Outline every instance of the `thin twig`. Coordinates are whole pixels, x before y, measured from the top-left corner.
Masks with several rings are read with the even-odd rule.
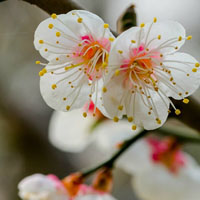
[[[84,172],[82,172],[83,177],[85,177],[95,172],[103,167],[105,167],[112,168],[115,162],[121,155],[122,154],[134,143],[138,140],[146,135],[147,135],[148,132],[145,129],[144,131],[136,135],[130,139],[124,142],[124,143],[120,150],[115,153],[111,158],[97,166]]]

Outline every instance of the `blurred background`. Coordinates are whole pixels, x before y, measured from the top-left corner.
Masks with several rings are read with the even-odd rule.
[[[38,74],[40,67],[34,64],[36,60],[41,60],[39,53],[33,48],[33,37],[35,29],[41,21],[48,17],[46,13],[38,8],[22,1],[14,0],[10,0],[0,3],[0,107],[0,200],[10,200],[17,199],[17,183],[25,176],[35,173],[54,173],[60,177],[64,177],[69,173],[88,166],[88,159],[91,166],[97,162],[97,156],[104,158],[99,152],[95,152],[95,147],[91,145],[83,152],[79,154],[68,153],[62,152],[51,145],[48,140],[48,125],[52,110],[45,103],[40,95]],[[151,21],[154,17],[161,19],[171,19],[176,20],[183,24],[186,29],[188,34],[193,36],[193,40],[187,43],[183,49],[191,54],[200,61],[200,25],[199,27],[200,14],[199,10],[200,4],[200,0],[100,0],[76,0],[82,7],[95,13],[102,17],[110,25],[113,30],[116,30],[116,21],[121,14],[129,5],[134,3],[136,7],[137,17],[138,23]],[[130,180],[128,175],[116,169],[114,195],[119,199],[136,200],[130,185]],[[191,145],[186,148],[195,156],[197,160],[200,160],[199,147]],[[196,92],[195,96],[199,100],[200,92]]]

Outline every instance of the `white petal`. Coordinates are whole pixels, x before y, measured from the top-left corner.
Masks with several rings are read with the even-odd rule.
[[[169,83],[173,89],[169,88],[166,84],[162,83],[161,87],[164,93],[168,96],[170,96],[176,99],[182,99],[182,98],[190,95],[196,91],[199,87],[200,83],[200,71],[197,67],[197,72],[193,72],[192,69],[195,68],[195,63],[197,63],[196,59],[190,55],[185,53],[180,53],[176,53],[171,55],[166,56],[164,60],[167,60],[162,63],[170,68],[168,69],[171,70],[171,74],[174,80],[172,81],[176,83],[176,85],[174,85],[168,80]],[[169,62],[169,60],[174,61],[178,61],[176,62]],[[187,64],[187,62],[192,63],[194,64]],[[179,95],[180,92],[183,95]],[[189,76],[186,75],[189,74]]]
[[[103,35],[105,29],[105,37],[109,38],[113,34],[108,30],[103,27],[104,23],[102,19],[96,15],[84,10],[75,10],[69,12],[66,14],[58,15],[56,19],[49,18],[44,21],[40,23],[35,33],[34,44],[36,49],[39,50],[41,55],[49,61],[54,59],[60,55],[74,52],[73,51],[73,48],[77,46],[80,41],[82,36],[89,35],[96,39],[100,39]],[[83,23],[78,23],[78,19],[79,17],[83,19]],[[51,29],[48,28],[49,24],[53,24],[54,27]],[[40,44],[38,40],[43,40],[45,44]],[[56,31],[61,33],[59,37],[56,36]],[[59,44],[55,43],[59,40]],[[72,13],[77,13],[73,16]],[[45,51],[46,48],[49,51]]]
[[[163,43],[171,39],[175,38],[174,42],[173,43],[168,45],[173,47],[162,48],[159,52],[162,53],[168,53],[173,52],[175,51],[175,47],[178,47],[178,49],[184,44],[185,40],[185,30],[183,26],[179,23],[175,21],[166,20],[168,21],[164,21],[153,23],[153,25],[148,37],[147,42],[147,43],[153,39],[155,38],[151,44],[147,47],[151,50],[157,48]],[[145,42],[147,35],[151,25],[151,23],[149,23],[145,25],[144,29],[145,33],[145,37],[143,42]],[[180,35],[183,39],[181,41],[177,41]],[[159,40],[157,39],[159,34],[160,36],[161,34],[161,39]]]
[[[124,59],[129,59],[130,53],[130,48],[129,50],[130,44],[132,48],[134,48],[138,47],[137,41],[138,42],[140,36],[141,40],[143,39],[144,35],[143,29],[142,29],[138,27],[133,27],[122,33],[116,38],[112,46],[109,57],[109,64],[108,68],[109,70],[109,66],[116,65],[120,66],[121,65],[123,64]],[[135,40],[136,42],[137,43],[132,43],[131,40]],[[118,52],[119,50],[123,52],[121,55],[119,52]]]
[[[120,119],[124,113],[124,108],[123,111],[118,110],[118,106],[122,104],[123,102],[122,100],[125,94],[126,90],[122,87],[122,83],[123,79],[121,76],[113,76],[113,77],[106,85],[107,92],[106,92],[102,94],[103,100],[103,104],[108,115],[108,117],[112,118],[116,116],[118,116]]]
[[[34,175],[27,177],[20,182],[18,186],[19,190],[19,195],[22,199],[27,200],[40,200],[44,199],[49,200],[56,200],[54,199],[61,200],[68,200],[68,198],[66,194],[66,191],[61,188],[59,189],[54,181],[48,178],[48,177],[41,174],[34,174]]]
[[[96,39],[100,39],[103,35],[104,29],[104,21],[98,16],[88,11],[82,10],[74,10],[67,13],[68,17],[65,18],[64,21],[66,24],[70,24],[70,26],[71,30],[75,33],[79,33],[82,36],[90,34],[96,38]],[[108,38],[112,36],[113,36],[109,29],[105,29],[105,37]],[[83,19],[83,23],[77,23],[77,16],[78,16]],[[72,15],[72,13],[76,13],[76,15]]]
[[[89,99],[90,88],[88,85],[88,81],[87,77],[83,75],[83,78],[79,78],[71,84],[75,87],[71,89],[70,80],[71,82],[80,74],[76,74],[72,76],[69,75],[77,71],[79,73],[83,73],[78,70],[75,69],[71,71],[73,72],[64,72],[60,75],[48,73],[41,77],[40,82],[40,87],[41,93],[44,99],[49,106],[57,110],[64,111],[66,111],[66,106],[71,106],[70,110],[77,108],[81,108]],[[52,89],[52,87],[53,83],[54,85],[55,83],[57,87],[58,88]],[[57,84],[56,84],[56,82],[61,80],[64,79],[64,80]],[[74,102],[72,106],[71,105],[74,100]],[[68,78],[66,77],[71,76]]]
[[[46,191],[52,192],[55,191],[55,187],[54,183],[50,180],[44,175],[40,174],[35,174],[28,177],[27,177],[20,182],[18,186],[20,190],[29,192],[33,192],[37,193],[41,192]]]
[[[161,94],[159,96],[159,93],[151,90],[149,90],[149,96],[151,96],[151,99],[149,100],[148,99],[145,95],[143,95],[138,92],[135,93],[135,100],[133,103],[135,102],[135,104],[133,108],[129,101],[125,104],[128,106],[127,110],[132,109],[133,109],[134,113],[134,123],[139,126],[144,127],[144,129],[148,130],[152,130],[157,128],[161,126],[165,123],[166,120],[168,115],[169,103],[167,99]],[[149,105],[151,105],[153,109],[152,111],[151,109],[151,114],[148,114],[149,110]],[[160,119],[160,123],[157,123],[156,118],[158,118]],[[153,103],[149,104],[149,103],[152,99]],[[148,108],[147,106],[148,104]]]
[[[76,200],[117,200],[115,198],[108,194],[91,194],[87,195],[81,196],[75,199]]]
[[[52,144],[58,148],[64,151],[71,152],[80,152],[84,150],[94,138],[93,136],[94,134],[90,131],[91,126],[95,121],[94,117],[88,115],[85,119],[82,115],[83,111],[82,109],[78,109],[68,112],[60,112],[54,111],[49,126],[49,138]]]
[[[135,178],[133,181],[133,186],[135,190],[139,197],[145,200],[181,200],[198,200],[200,195],[199,186],[200,188],[200,168],[195,167],[188,169],[182,169],[179,173],[175,175],[171,173],[165,168],[158,165],[156,165],[148,170],[141,173],[135,176]]]
[[[49,18],[40,23],[35,32],[34,41],[35,48],[40,51],[40,53],[43,57],[49,61],[63,54],[65,55],[69,53],[73,51],[68,49],[70,49],[78,44],[80,40],[80,38],[75,34],[76,32],[73,33],[70,29],[69,23],[65,25],[56,19]],[[63,14],[58,16],[58,19],[62,21],[69,18],[69,14]],[[56,36],[56,32],[60,32],[62,36],[58,37]],[[54,27],[51,29],[48,28],[49,24],[53,24]],[[39,43],[40,39],[44,41],[43,45]],[[59,40],[59,44],[55,43]],[[70,47],[72,47],[71,48],[67,48]],[[47,49],[47,51],[44,50]]]

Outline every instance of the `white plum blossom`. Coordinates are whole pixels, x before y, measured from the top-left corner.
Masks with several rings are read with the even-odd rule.
[[[36,61],[36,64],[40,64],[46,67],[38,73],[41,77],[40,85],[41,93],[44,99],[49,106],[57,110],[63,111],[67,111],[83,107],[84,103],[89,103],[93,98],[95,105],[103,103],[100,100],[99,91],[101,91],[103,85],[103,81],[107,70],[108,54],[111,47],[111,42],[115,39],[109,29],[109,25],[104,23],[102,19],[96,15],[84,10],[73,10],[66,14],[58,15],[54,14],[49,18],[40,23],[35,32],[34,43],[35,47],[48,62],[47,64]],[[87,116],[87,111],[82,115]]]
[[[157,18],[154,18],[153,22],[145,24],[143,23],[138,27],[134,27],[122,33],[114,42],[110,51],[109,57],[108,76],[106,76],[103,97],[103,104],[110,118],[112,118],[116,122],[126,113],[129,122],[133,124],[133,129],[135,129],[136,125],[143,127],[148,130],[154,129],[160,127],[165,122],[169,112],[170,112],[169,107],[171,105],[177,115],[181,114],[181,111],[175,107],[170,98],[171,97],[175,99],[182,99],[185,104],[189,103],[189,101],[186,97],[190,95],[197,90],[200,84],[200,74],[198,61],[190,55],[185,53],[177,52],[179,50],[186,40],[190,40],[192,36],[185,36],[185,30],[182,25],[174,21],[165,21],[157,22]]]
[[[67,193],[64,187],[60,181],[53,175],[46,176],[41,174],[34,174],[34,175],[27,177],[20,182],[18,186],[19,190],[19,196],[24,200],[56,200],[69,200],[68,197]]]

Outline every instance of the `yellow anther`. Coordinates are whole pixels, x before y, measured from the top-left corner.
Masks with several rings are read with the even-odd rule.
[[[132,130],[136,130],[137,128],[137,126],[136,125],[132,125]]]
[[[54,83],[52,86],[52,89],[56,89],[57,87],[56,83],[55,85]]]
[[[157,22],[157,18],[155,16],[153,22],[156,23]]]
[[[87,113],[85,111],[83,114],[83,117],[87,118],[85,117],[87,117]]]
[[[42,63],[39,61],[34,62],[37,64],[38,64]]]
[[[158,38],[159,41],[161,39],[161,35],[158,35],[157,39]]]
[[[191,40],[192,38],[192,36],[191,35],[187,37],[187,40]]]
[[[105,62],[103,62],[102,67],[105,68],[106,68],[108,64]]]
[[[190,94],[188,93],[190,92],[185,92],[186,95]]]
[[[56,60],[57,61],[60,59],[57,57]]]
[[[69,111],[71,107],[68,105],[66,107],[67,112],[68,111]]]
[[[61,36],[61,33],[60,32],[56,32],[56,36],[59,37]]]
[[[120,73],[120,71],[118,70],[117,71],[116,69],[115,74],[117,77]]]
[[[65,69],[66,71],[70,69],[69,67],[65,67]]]
[[[95,115],[97,114],[93,113],[93,117],[97,116]]]
[[[188,104],[189,103],[189,99],[185,98],[184,100],[183,98],[183,103]]]
[[[133,117],[129,117],[127,118],[129,122],[132,122],[133,121]]]
[[[110,36],[109,41],[113,42],[115,40],[113,39],[115,38],[111,37]]]
[[[39,76],[43,76],[44,75],[43,71],[40,71],[39,74]]]
[[[102,90],[105,94],[107,92],[107,88],[105,87],[103,87]]]
[[[119,120],[119,119],[116,115],[113,119],[114,122],[118,122]]]
[[[104,28],[109,28],[109,24],[104,24]]]
[[[175,49],[176,51],[178,48],[178,46],[176,46]]]
[[[55,26],[53,24],[49,24],[48,27],[50,29],[51,29]]]
[[[46,68],[43,68],[42,71],[44,74],[48,72],[47,71]]]
[[[46,48],[43,50],[46,52],[49,50]]]
[[[122,50],[118,50],[118,53],[121,54],[124,52]]]
[[[163,57],[163,54],[160,54],[160,57]]]
[[[197,72],[197,68],[193,68],[192,70],[193,72]]]
[[[179,36],[178,41],[182,41],[182,36]]]
[[[158,118],[156,118],[157,123],[160,124],[161,124],[161,120]]]
[[[58,16],[54,13],[50,16],[54,19],[58,18],[56,17]]]
[[[123,109],[123,105],[119,105],[118,108],[118,110],[122,111]]]
[[[68,99],[65,97],[64,96],[63,101],[66,101]]]
[[[182,112],[178,109],[176,109],[175,112],[176,115],[180,115],[181,113]]]
[[[143,23],[141,23],[140,26],[142,28],[146,25]]]
[[[59,41],[56,41],[57,44],[59,44]]]
[[[83,19],[79,17],[77,20],[78,23],[82,23]]]
[[[195,63],[195,67],[199,67],[200,65],[199,63]]]
[[[135,40],[131,40],[131,43],[136,43],[136,41]]]
[[[43,40],[39,40],[39,43],[42,44],[45,42]]]

